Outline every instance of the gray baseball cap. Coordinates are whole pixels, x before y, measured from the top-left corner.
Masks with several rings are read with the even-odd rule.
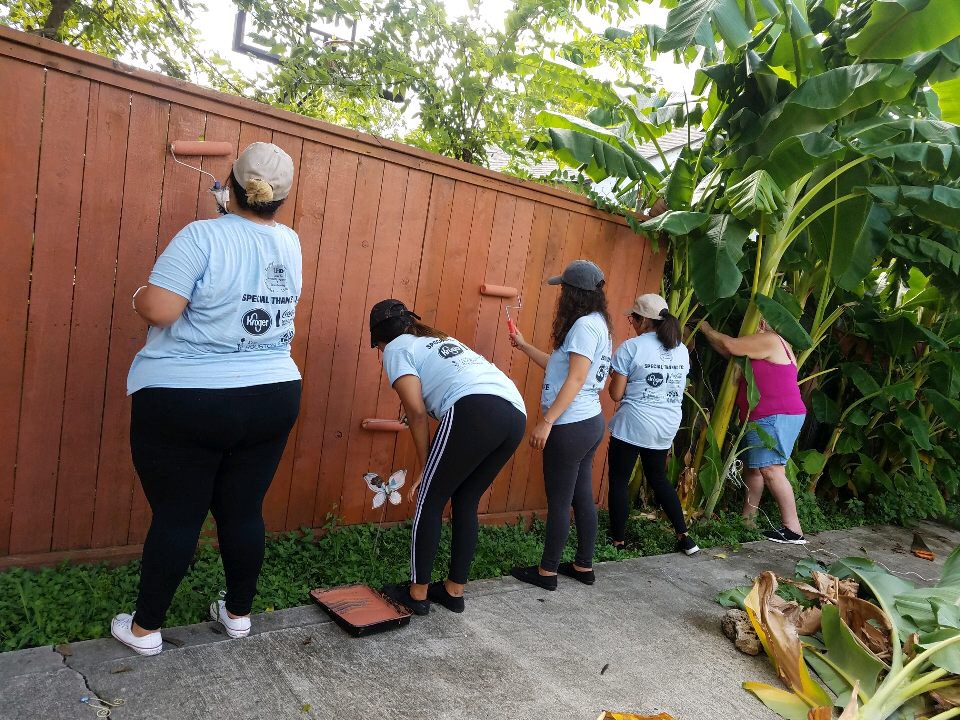
[[[602,270],[593,262],[581,259],[572,262],[566,267],[561,275],[549,278],[547,282],[550,286],[564,284],[584,290],[593,291],[600,289],[601,285],[605,280]]]

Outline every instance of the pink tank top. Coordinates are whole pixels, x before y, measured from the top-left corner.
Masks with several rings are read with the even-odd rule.
[[[750,414],[749,421],[780,414],[797,415],[806,413],[806,408],[803,402],[798,385],[798,369],[795,363],[779,364],[764,360],[752,360],[751,364],[760,399],[757,405]],[[741,377],[736,400],[741,421],[746,417],[748,408],[746,381]],[[790,354],[783,339],[779,338],[789,358]]]

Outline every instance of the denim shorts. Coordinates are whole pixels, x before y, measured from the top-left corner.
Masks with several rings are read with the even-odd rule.
[[[786,465],[805,420],[806,414],[779,414],[761,418],[751,421],[768,435],[774,447],[767,447],[755,429],[749,429],[742,440],[741,449],[749,448],[746,453],[746,465],[750,468],[759,468],[774,465]]]

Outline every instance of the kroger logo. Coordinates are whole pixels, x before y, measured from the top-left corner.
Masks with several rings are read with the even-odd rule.
[[[248,333],[255,336],[260,336],[267,332],[271,324],[271,318],[269,313],[265,310],[261,308],[255,308],[243,314],[242,321],[243,329]]]
[[[463,350],[460,346],[452,343],[445,343],[440,346],[438,350],[439,353],[442,358],[447,359],[454,357],[460,354],[462,354]]]

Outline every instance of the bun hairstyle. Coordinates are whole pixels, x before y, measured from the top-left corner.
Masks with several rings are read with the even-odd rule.
[[[283,204],[286,199],[274,200],[274,191],[270,184],[259,178],[250,179],[243,187],[231,170],[230,181],[232,199],[240,208],[253,212],[259,217],[266,219],[272,219],[276,213]]]
[[[649,318],[659,341],[667,350],[671,350],[677,347],[681,342],[681,330],[679,319],[669,313],[669,310],[663,309],[660,313],[660,319]],[[641,322],[644,318],[636,313],[631,314],[637,321]]]

